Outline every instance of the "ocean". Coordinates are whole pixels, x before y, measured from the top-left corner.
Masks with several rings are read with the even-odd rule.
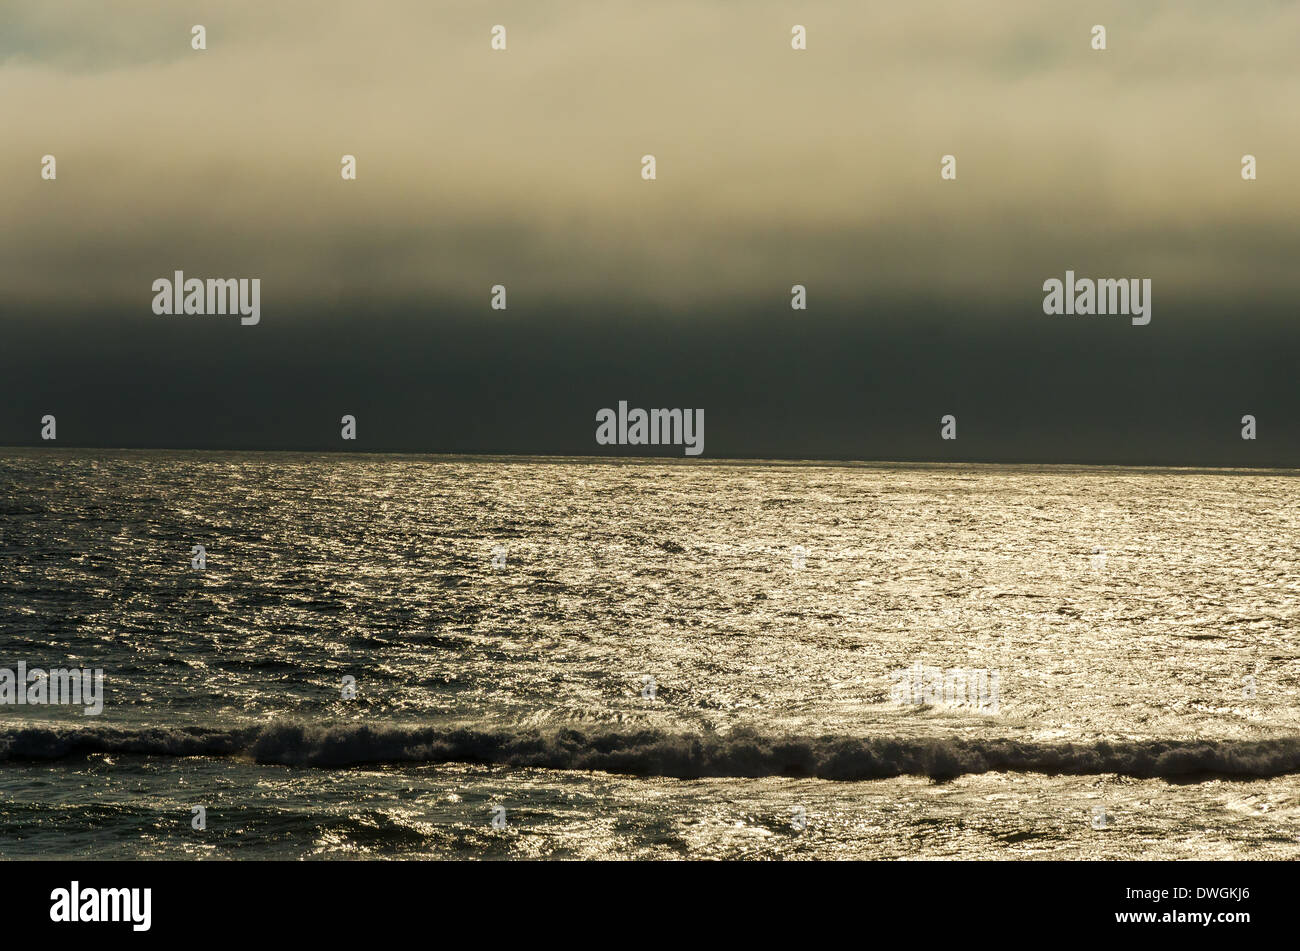
[[[1046,466],[724,463],[703,460],[506,458],[398,455],[2,449],[0,454],[0,670],[103,670],[103,712],[66,704],[0,704],[0,858],[389,859],[869,859],[1296,858],[1300,853],[1300,485],[1292,472]]]

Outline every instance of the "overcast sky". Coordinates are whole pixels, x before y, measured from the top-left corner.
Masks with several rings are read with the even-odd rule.
[[[889,5],[698,0],[639,5],[586,2],[275,2],[6,2],[0,14],[0,171],[6,227],[0,230],[0,444],[38,444],[40,416],[57,413],[60,445],[338,448],[339,415],[358,415],[359,448],[610,453],[594,443],[596,409],[617,404],[705,409],[706,454],[1300,465],[1297,314],[1300,190],[1300,5],[1285,2],[1061,3],[944,1]],[[1081,276],[1152,279],[1152,322],[1044,316],[1042,282],[1070,268]],[[191,277],[260,277],[262,322],[153,314],[151,283],[180,269]],[[939,416],[958,416],[958,440],[939,441]],[[789,310],[791,284],[807,285],[809,310]],[[489,309],[489,287],[507,285],[509,310]],[[1244,413],[1259,417],[1259,440],[1239,439]],[[1241,181],[1242,154],[1258,156],[1259,180]],[[940,181],[941,155],[957,156],[957,181]],[[790,50],[792,24],[807,26],[808,50]],[[339,178],[342,154],[357,156],[358,180]],[[1107,26],[1107,51],[1090,49],[1092,24]],[[657,181],[640,179],[642,154],[657,156]],[[508,50],[488,48],[495,23],[507,26]],[[40,179],[42,155],[57,157],[57,181]],[[207,51],[190,49],[193,24],[207,27]]]

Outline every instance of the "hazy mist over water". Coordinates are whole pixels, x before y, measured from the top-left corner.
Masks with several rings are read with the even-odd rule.
[[[582,0],[467,2],[385,1],[379,8],[337,0],[227,0],[197,13],[163,0],[7,0],[0,14],[0,112],[11,118],[0,160],[10,226],[0,233],[0,445],[42,445],[42,418],[57,416],[59,446],[311,451],[339,447],[339,417],[355,414],[367,451],[592,453],[594,412],[625,398],[637,406],[704,407],[711,421],[707,456],[1235,466],[1300,466],[1300,400],[1292,383],[1300,347],[1295,315],[1300,79],[1294,64],[1300,5],[1262,0],[1144,4],[1093,0],[1085,14],[1066,5],[1002,0],[994,11],[959,0],[875,7],[827,1],[664,2],[645,8]],[[1150,281],[1150,323],[1044,313],[1044,281],[1078,277]],[[194,279],[259,281],[259,321],[154,312],[154,283],[180,272]],[[960,439],[938,438],[943,415],[958,417]],[[508,49],[491,48],[492,24],[510,28]],[[192,20],[201,19],[211,43],[191,46]],[[1093,23],[1110,30],[1106,50],[1090,45]],[[1241,439],[1244,415],[1258,421],[1258,438]],[[656,157],[656,179],[642,179],[643,156]],[[806,290],[806,310],[791,309],[793,288]],[[795,17],[808,47],[791,48]]]
[[[1300,505],[1294,476],[1284,472],[943,465],[825,466],[304,454],[7,450],[0,457],[0,666],[103,668],[108,697],[101,717],[66,707],[0,707],[0,855],[298,857],[1296,857],[1300,850],[1300,653],[1297,649]],[[895,700],[896,673],[914,666],[999,672],[996,712]],[[208,808],[208,831],[189,831],[194,805]],[[206,569],[190,568],[192,546],[206,546]],[[341,699],[344,677],[356,677],[357,698]],[[504,830],[490,825],[495,806],[506,807]]]

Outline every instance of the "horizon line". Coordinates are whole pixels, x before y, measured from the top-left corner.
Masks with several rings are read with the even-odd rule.
[[[860,457],[811,457],[753,454],[703,457],[638,454],[587,454],[551,451],[513,450],[476,450],[460,451],[440,449],[378,448],[278,448],[254,447],[127,446],[14,444],[0,446],[0,454],[15,450],[66,450],[92,452],[155,452],[303,454],[362,455],[409,455],[506,460],[547,459],[587,463],[620,463],[708,465],[772,465],[842,467],[953,467],[964,466],[1175,470],[1195,472],[1272,472],[1300,476],[1300,466],[1272,465],[1245,465],[1185,462],[1181,463],[1061,461],[966,459],[883,459]]]

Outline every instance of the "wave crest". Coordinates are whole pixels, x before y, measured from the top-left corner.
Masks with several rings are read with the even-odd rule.
[[[1051,774],[1121,774],[1139,777],[1268,777],[1300,772],[1300,736],[1263,740],[1165,740],[1103,741],[1053,744],[1004,739],[813,737],[767,735],[748,728],[722,733],[678,733],[657,729],[417,727],[277,723],[231,730],[26,727],[0,733],[0,760],[54,760],[97,753],[248,758],[261,763],[325,768],[384,763],[475,763],[679,778],[793,776],[848,781],[917,775],[940,779],[992,771],[1037,772]]]

